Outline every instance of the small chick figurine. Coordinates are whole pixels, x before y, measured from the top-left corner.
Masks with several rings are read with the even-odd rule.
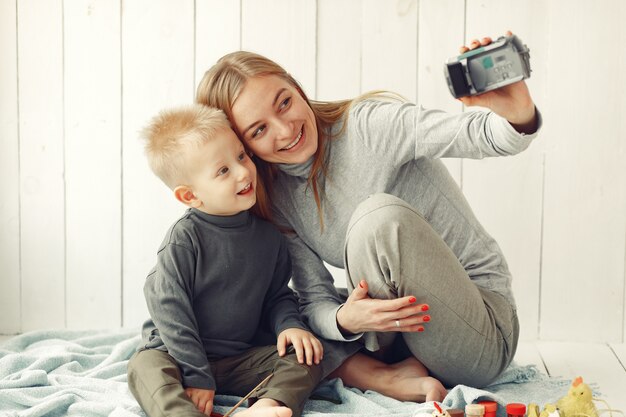
[[[436,409],[436,410],[432,412],[432,416],[435,417],[451,417],[447,410],[443,410],[437,402],[433,402],[434,406]]]
[[[529,403],[527,409],[527,417],[539,417],[540,412],[539,411],[539,407],[538,405],[534,403]]]
[[[557,401],[557,406],[562,417],[598,417],[597,410],[592,400],[592,392],[589,386],[583,382],[582,377],[577,377],[572,383],[567,395]]]
[[[563,417],[562,415],[557,408],[556,404],[546,403],[544,406],[544,408],[539,415],[539,417]]]

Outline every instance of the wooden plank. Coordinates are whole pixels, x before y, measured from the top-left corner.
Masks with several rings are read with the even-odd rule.
[[[122,133],[123,159],[122,165],[123,185],[123,326],[139,326],[148,316],[142,290],[146,275],[156,261],[156,252],[168,228],[183,212],[185,207],[175,200],[170,191],[149,169],[138,133],[161,109],[191,103],[194,97],[194,0],[154,2],[150,0],[143,0],[125,3],[122,17],[123,107]]]
[[[608,402],[613,409],[626,410],[626,398],[624,394],[626,390],[626,372],[608,345],[599,343],[543,342],[538,342],[537,345],[551,377],[560,377],[573,380],[576,376],[582,376],[585,382],[589,384],[597,384],[597,388],[602,394],[598,396]],[[596,403],[598,409],[606,407],[602,404]],[[566,395],[566,389],[562,395]]]
[[[314,97],[321,100],[338,100],[354,98],[361,93],[361,0],[346,0],[338,2],[334,0],[318,0],[317,11],[318,16],[317,29],[317,93]]]
[[[7,333],[13,333],[21,331],[20,304],[20,254],[19,235],[20,231],[19,164],[19,143],[18,126],[17,55],[16,3],[12,1],[0,1],[0,49],[3,53],[3,58],[0,62],[0,128],[0,187],[3,195],[0,204],[0,260],[2,278],[0,282],[0,303],[2,310],[0,317],[0,332]]]
[[[548,373],[538,348],[535,344],[535,342],[529,341],[520,341],[518,346],[514,360],[517,364],[521,366],[530,365],[535,365],[542,373],[546,374]]]
[[[462,111],[463,107],[461,103],[453,98],[448,89],[443,70],[443,66],[449,57],[456,54],[464,39],[465,7],[465,0],[443,0],[435,2],[419,2],[418,20],[417,97],[417,103],[427,108],[433,108],[455,113]],[[459,186],[462,175],[462,163],[460,159],[447,158],[442,160]]]
[[[54,0],[43,2],[32,0],[18,1],[18,50],[20,157],[21,238],[20,242],[22,282],[21,300],[22,308],[22,331],[65,326],[65,240],[63,122],[63,49],[62,0]],[[45,70],[41,69],[45,62]]]
[[[317,90],[315,97],[320,100],[338,100],[354,98],[361,93],[361,0],[350,0],[338,2],[333,0],[318,0],[317,9],[317,78],[316,82]],[[335,286],[345,288],[347,287],[344,270],[325,263],[325,265],[334,277]],[[347,20],[346,16],[351,16]]]
[[[613,352],[616,356],[621,364],[625,372],[626,372],[626,344],[624,343],[619,343],[615,344],[609,344],[609,345]]]
[[[412,101],[416,101],[417,85],[417,13],[418,9],[417,0],[410,0],[394,2],[382,2],[378,0],[363,0],[362,5],[362,61],[361,90],[365,91],[381,89],[393,91],[402,95]]]
[[[107,328],[121,326],[121,186],[120,182],[121,162],[121,128],[120,3],[103,0],[64,0],[65,46],[65,154],[67,247],[66,252],[66,296],[67,326],[71,328]]]
[[[626,285],[625,283],[622,299],[623,310],[622,323],[622,328],[621,341],[619,337],[616,340],[626,344]],[[623,232],[624,240],[624,253],[623,276],[623,280],[626,284],[626,225],[625,223]],[[622,70],[626,68],[626,54],[618,54],[618,65]],[[620,82],[622,83],[618,83],[618,93],[621,98],[626,97],[626,83]],[[619,46],[619,42],[623,42],[626,41],[626,34],[623,30],[621,33],[621,39],[617,39],[615,44]],[[622,185],[626,185],[626,170],[622,170]],[[623,116],[618,119],[621,123],[622,127],[626,125],[626,121]],[[625,201],[626,199],[626,192],[624,189],[626,187],[622,187],[622,196]],[[624,153],[625,146],[622,146],[622,156]],[[626,363],[623,359],[621,364],[626,365]],[[626,359],[626,354],[621,357]]]
[[[498,242],[506,258],[513,277],[513,287],[518,307],[522,340],[537,340],[539,316],[543,174],[543,157],[545,140],[538,138],[525,152],[513,157],[488,159],[479,161],[463,160],[463,190],[481,223]],[[547,20],[541,10],[542,2],[536,1],[520,3],[513,0],[502,1],[496,0],[483,1],[471,0],[467,2],[467,45],[472,39],[490,36],[495,39],[511,28],[530,47],[535,71],[528,83],[531,93],[539,108],[545,100],[544,68],[542,63],[546,55],[542,48],[547,30]]]
[[[302,86],[306,94],[315,94],[316,88],[315,84],[316,24],[316,0],[267,0],[262,2],[255,0],[242,0],[242,18],[241,22],[242,40],[242,49],[259,53],[275,61],[285,68]]]
[[[226,54],[241,49],[240,28],[241,6],[240,1],[224,0],[196,0],[195,11],[195,78],[194,85],[197,86],[206,71],[221,57]]]
[[[546,121],[543,135],[546,139],[546,154],[541,324],[541,339],[621,342],[624,328],[624,288],[626,240],[626,173],[624,166],[626,123],[624,112],[626,105],[626,87],[614,81],[622,79],[626,68],[626,59],[606,60],[608,49],[597,45],[621,45],[626,39],[626,2],[613,2],[611,7],[601,7],[586,1],[564,2],[547,2],[547,15],[559,17],[551,20],[545,39],[569,39],[565,44],[550,49],[545,65],[551,69],[544,75],[550,99],[545,107]],[[586,58],[571,72],[571,57],[585,50]],[[572,90],[573,84],[582,86]]]

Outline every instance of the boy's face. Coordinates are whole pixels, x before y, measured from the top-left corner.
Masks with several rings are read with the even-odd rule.
[[[195,197],[190,205],[206,213],[214,215],[233,215],[252,207],[256,201],[256,167],[245,151],[243,145],[231,129],[225,129],[214,138],[197,150],[192,152],[189,167],[190,187]]]

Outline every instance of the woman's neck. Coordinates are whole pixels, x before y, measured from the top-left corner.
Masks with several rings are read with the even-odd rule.
[[[311,156],[308,160],[302,163],[296,164],[276,164],[281,171],[291,176],[301,177],[308,178],[314,161],[314,156]]]

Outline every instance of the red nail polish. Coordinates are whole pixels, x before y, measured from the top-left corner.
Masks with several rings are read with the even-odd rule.
[[[420,329],[419,327],[417,331],[419,332],[423,332],[424,330],[423,326],[422,328],[421,326]]]
[[[429,306],[427,305],[423,305],[421,308],[422,311],[427,311],[429,310]]]
[[[426,316],[423,316],[423,321],[425,322],[429,322],[431,319],[432,318],[428,315],[424,315]]]
[[[364,288],[361,281],[360,283],[359,281],[359,286],[360,288]]]
[[[416,302],[416,298],[414,297],[410,297],[409,299],[409,303],[413,303]]]

